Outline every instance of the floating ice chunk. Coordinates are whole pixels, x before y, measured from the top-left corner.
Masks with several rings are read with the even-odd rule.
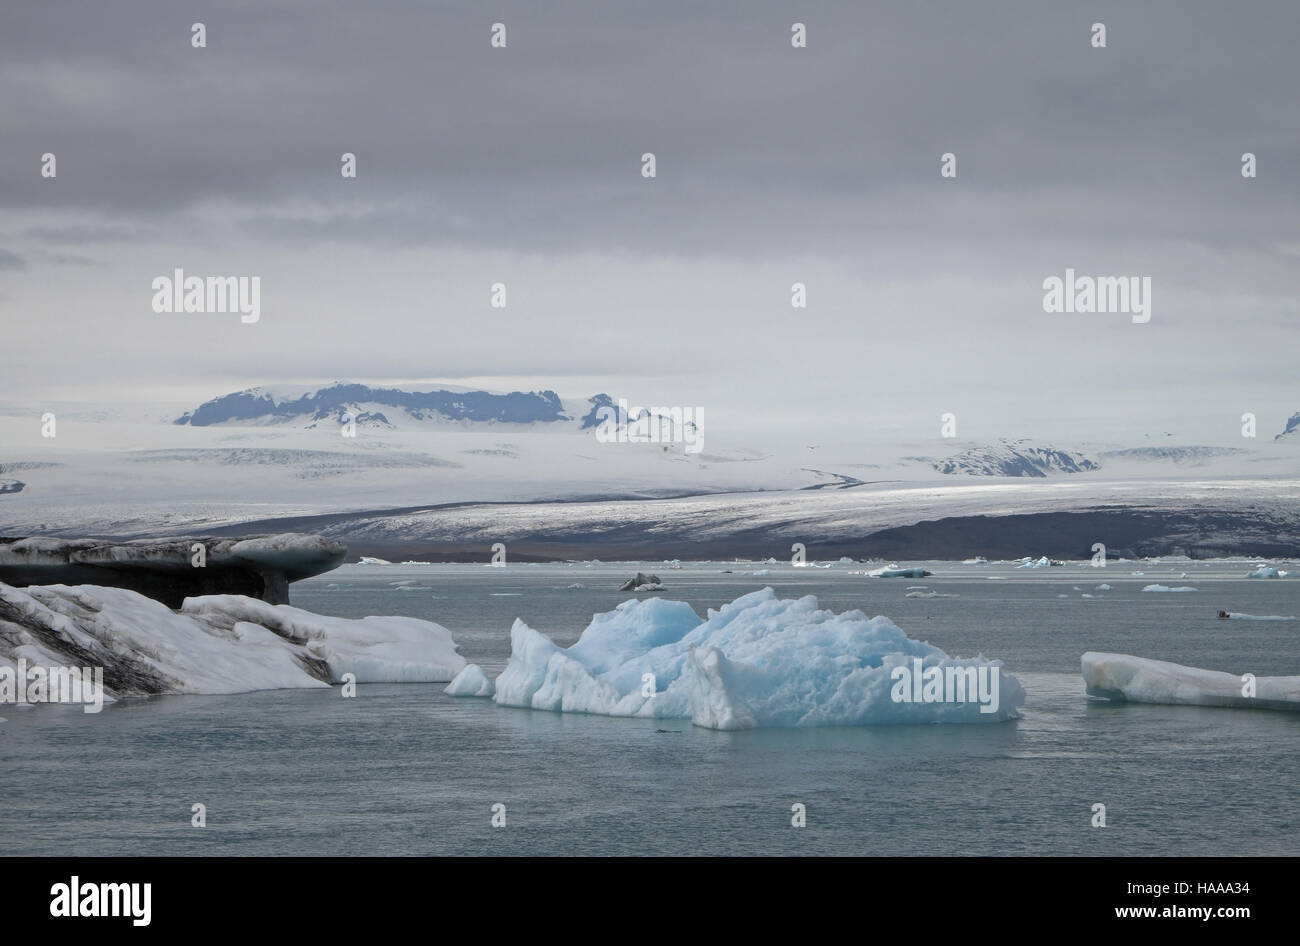
[[[1142,588],[1142,592],[1195,592],[1199,589],[1189,586],[1183,586],[1171,587],[1159,584],[1150,584]]]
[[[979,564],[987,564],[988,560],[982,556],[969,559],[963,560],[962,564],[970,565]]]
[[[752,573],[752,577],[768,577],[772,574],[769,569],[760,569]]]
[[[1094,590],[1103,591],[1107,591],[1111,590],[1111,585],[1104,583],[1097,586]]]
[[[180,612],[131,590],[88,585],[78,586],[52,585],[19,589],[0,583],[4,633],[0,637],[0,665],[15,665],[21,657],[31,666],[103,666],[105,688],[114,696],[165,693],[235,693],[266,689],[326,686],[353,672],[359,682],[428,682],[449,680],[465,666],[448,631],[435,623],[404,617],[333,618],[237,595],[204,596],[186,599]]]
[[[891,578],[919,578],[930,577],[933,573],[921,567],[900,567],[895,564],[875,569],[867,572],[868,577]]]
[[[359,560],[358,564],[365,565],[390,565],[393,564],[389,561],[381,558],[362,556]]]
[[[1153,703],[1296,710],[1300,712],[1300,676],[1277,677],[1249,676],[1189,667],[1168,662],[1120,654],[1088,652],[1081,656],[1082,671],[1088,695],[1114,700]]]
[[[444,690],[448,695],[466,697],[491,697],[494,692],[494,687],[492,682],[477,664],[467,664],[448,685]]]
[[[1036,560],[1028,559],[1022,561],[1022,564],[1017,565],[1017,568],[1039,568],[1048,567],[1052,564],[1046,555]]]
[[[932,722],[985,722],[1014,718],[1025,697],[1022,687],[996,660],[952,658],[932,645],[910,639],[885,617],[867,618],[860,610],[836,614],[819,608],[815,596],[780,600],[769,587],[738,598],[701,620],[687,603],[657,599],[626,601],[610,612],[596,615],[576,644],[564,650],[519,619],[511,629],[511,657],[496,681],[494,700],[502,705],[619,716],[690,719],[698,725],[713,728]],[[985,674],[997,677],[994,710],[984,712],[975,698],[943,702],[893,700],[894,668],[909,667],[916,657],[929,674]]]
[[[647,592],[664,590],[661,579],[654,574],[649,575],[640,572],[620,586],[619,591]]]
[[[234,620],[262,626],[289,640],[303,642],[310,654],[328,665],[333,682],[340,682],[344,673],[353,673],[359,683],[443,682],[452,679],[465,665],[449,630],[436,623],[404,616],[371,616],[353,620],[319,615],[286,605],[274,605],[237,595],[213,595],[186,599],[180,611],[216,628]]]
[[[1298,573],[1281,570],[1273,566],[1263,565],[1246,576],[1247,578],[1258,579],[1269,579],[1286,578],[1291,577]]]

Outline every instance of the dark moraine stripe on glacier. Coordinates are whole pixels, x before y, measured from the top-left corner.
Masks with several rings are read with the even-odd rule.
[[[151,695],[178,692],[180,682],[144,664],[132,654],[104,643],[93,648],[80,645],[55,624],[62,617],[72,621],[97,641],[112,641],[111,628],[97,628],[96,612],[63,601],[61,613],[27,614],[0,597],[0,654],[16,662],[18,654],[17,649],[28,642],[23,636],[29,635],[48,651],[59,656],[63,666],[103,668],[103,684],[109,692],[121,695]]]
[[[1094,542],[1104,543],[1111,558],[1184,554],[1197,560],[1237,555],[1277,558],[1300,555],[1300,515],[1242,508],[1183,511],[1117,506],[1074,512],[949,517],[881,530],[864,517],[862,524],[842,526],[839,535],[809,543],[809,524],[794,507],[787,518],[750,527],[742,516],[727,524],[713,522],[703,537],[697,520],[681,516],[672,502],[666,502],[662,514],[611,528],[603,521],[598,532],[582,521],[579,503],[554,503],[558,514],[537,524],[535,507],[549,504],[457,504],[285,518],[240,524],[239,529],[311,530],[348,543],[352,559],[363,555],[395,560],[486,562],[489,551],[482,540],[465,541],[451,512],[469,507],[488,508],[500,524],[499,539],[509,545],[511,561],[716,559],[735,557],[788,559],[792,541],[806,542],[809,556],[821,560],[840,557],[927,560],[950,560],[981,556],[1010,559],[1030,554],[1066,559],[1090,559]],[[513,510],[530,509],[526,528],[512,525]],[[439,511],[450,514],[446,525],[440,523]]]

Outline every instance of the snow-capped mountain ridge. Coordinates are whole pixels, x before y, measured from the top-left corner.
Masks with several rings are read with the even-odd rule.
[[[240,423],[255,424],[333,421],[341,423],[351,420],[368,425],[398,426],[378,408],[386,407],[416,421],[523,423],[571,421],[558,395],[554,391],[494,393],[486,391],[455,391],[444,389],[416,391],[341,382],[290,397],[281,396],[267,388],[256,387],[214,398],[176,419],[175,425],[204,426]]]
[[[1275,441],[1281,441],[1285,439],[1300,439],[1300,412],[1297,412],[1289,418],[1283,431],[1274,438]]]
[[[1005,476],[1042,478],[1052,474],[1089,472],[1100,469],[1099,463],[1080,452],[1047,446],[1036,446],[1026,440],[1003,439],[995,443],[973,447],[933,464],[934,469],[945,474],[962,474],[986,476]]]

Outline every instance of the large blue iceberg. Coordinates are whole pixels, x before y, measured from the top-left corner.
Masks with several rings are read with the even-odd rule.
[[[838,614],[820,608],[815,596],[779,600],[771,587],[742,596],[701,620],[688,603],[658,599],[626,601],[611,612],[596,615],[576,643],[565,649],[518,619],[511,630],[512,652],[506,667],[493,683],[471,664],[446,689],[453,695],[489,695],[501,705],[617,716],[689,719],[699,726],[718,729],[945,722],[991,722],[1015,718],[1024,700],[1023,687],[994,660],[953,658],[935,646],[911,639],[886,617],[869,618],[857,609]]]

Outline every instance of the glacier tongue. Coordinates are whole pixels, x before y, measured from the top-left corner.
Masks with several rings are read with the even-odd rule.
[[[1276,677],[1255,676],[1248,681],[1244,675],[1189,667],[1169,662],[1121,654],[1088,652],[1081,657],[1082,671],[1088,694],[1109,699],[1151,703],[1274,709],[1300,710],[1300,676]],[[1247,695],[1252,684],[1255,695]]]
[[[493,700],[502,705],[616,716],[690,719],[697,725],[716,729],[935,722],[985,722],[1015,718],[1025,693],[1015,678],[1001,672],[1001,661],[951,658],[936,646],[910,639],[884,616],[869,619],[860,610],[837,614],[820,609],[814,596],[781,600],[770,587],[743,596],[700,619],[686,603],[659,599],[626,601],[609,613],[596,615],[578,641],[566,650],[518,619],[511,630],[512,652],[507,666],[496,679]],[[974,701],[895,701],[895,673],[915,665],[935,674],[960,668],[998,676],[1000,691],[992,708]],[[466,679],[447,692],[480,688]]]
[[[0,582],[0,666],[17,667],[20,659],[35,667],[78,666],[104,667],[104,685],[112,696],[176,693],[204,694],[248,692],[253,690],[326,686],[351,672],[358,682],[447,682],[466,665],[448,631],[435,623],[404,617],[370,617],[354,620],[324,616],[233,594],[187,598],[179,612],[129,589],[84,585],[51,585],[16,588]]]

